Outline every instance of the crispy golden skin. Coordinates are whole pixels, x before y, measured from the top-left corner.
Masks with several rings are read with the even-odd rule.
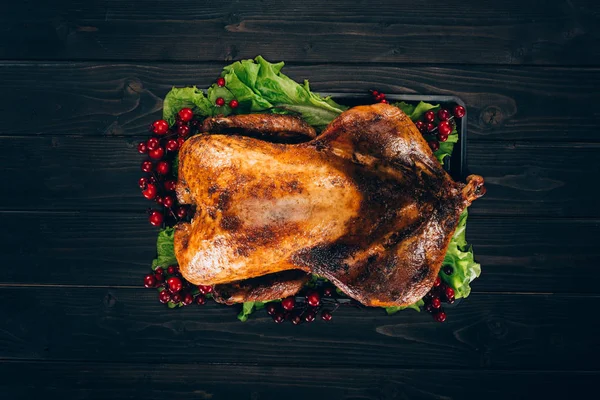
[[[295,143],[309,140],[316,137],[316,132],[314,128],[309,125],[303,120],[297,117],[286,115],[270,115],[267,117],[263,114],[246,114],[223,117],[214,117],[205,119],[202,128],[204,132],[217,133],[237,133],[243,131],[244,135],[266,140],[270,142],[289,143]]]
[[[318,137],[310,142],[292,145],[271,143],[248,137],[216,135],[201,135],[189,139],[181,149],[177,192],[180,203],[196,205],[197,210],[192,222],[178,225],[175,234],[175,251],[183,276],[194,284],[222,284],[292,269],[316,273],[333,281],[342,291],[366,305],[377,306],[408,305],[421,298],[430,288],[439,271],[447,247],[463,209],[484,192],[482,177],[470,176],[467,185],[456,183],[447,175],[410,119],[396,107],[383,104],[353,107],[342,114]],[[280,116],[267,115],[260,118],[269,119]]]
[[[289,270],[225,284],[214,285],[214,298],[217,302],[229,305],[249,301],[263,301],[284,298],[296,294],[308,282],[310,275],[303,271],[297,270]]]

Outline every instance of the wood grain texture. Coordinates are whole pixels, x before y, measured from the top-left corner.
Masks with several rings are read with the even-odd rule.
[[[418,400],[492,400],[545,398],[549,400],[584,395],[596,389],[599,372],[450,370],[436,373],[432,380],[432,371],[420,369],[374,368],[351,369],[341,368],[329,368],[325,365],[293,367],[235,366],[215,365],[208,367],[201,364],[143,364],[46,362],[0,362],[0,373],[3,377],[0,389],[10,400],[28,400],[41,397],[78,399],[109,399],[114,400],[138,398],[162,400],[166,398],[183,398],[219,400],[243,399],[266,400],[296,399],[385,400],[403,399]],[[36,376],[35,382],[23,384],[24,376]]]
[[[511,68],[468,66],[438,67],[383,67],[379,65],[350,66],[321,64],[309,66],[286,66],[283,71],[298,81],[310,79],[313,90],[325,92],[366,92],[373,87],[391,93],[456,95],[467,103],[469,142],[490,140],[571,141],[600,141],[596,128],[600,123],[600,114],[591,112],[588,105],[594,103],[600,95],[600,69],[550,68]],[[163,97],[172,86],[198,85],[201,89],[208,87],[220,73],[223,64],[202,64],[44,63],[1,63],[0,68],[0,79],[3,83],[3,95],[0,99],[4,122],[0,135],[93,135],[104,136],[125,135],[130,136],[146,134],[148,125],[160,115]]]
[[[552,295],[475,294],[449,311],[447,323],[437,324],[430,316],[409,310],[389,317],[382,310],[339,309],[331,323],[319,321],[309,325],[274,324],[264,310],[244,324],[235,319],[237,309],[212,303],[169,311],[157,301],[158,292],[154,289],[67,288],[54,287],[18,288],[0,288],[0,332],[0,353],[4,359],[142,362],[189,362],[305,366],[317,359],[328,360],[328,366],[381,366],[451,368],[501,368],[555,370],[595,369],[600,344],[596,339],[596,321],[589,317],[588,307],[581,307],[583,301],[597,301],[597,296]]]
[[[30,137],[0,137],[0,154],[6,173],[5,185],[11,188],[11,196],[4,196],[0,201],[0,210],[127,210],[141,213],[153,205],[142,197],[136,181],[144,174],[139,170],[143,157],[134,149],[140,138],[106,137],[87,137],[34,136]],[[518,215],[564,217],[600,217],[595,197],[581,189],[596,179],[597,164],[595,160],[600,144],[537,143],[475,142],[468,146],[468,166],[471,171],[485,177],[488,191],[485,197],[475,202],[471,209],[472,215]],[[31,194],[35,187],[35,197]]]
[[[156,230],[148,224],[145,215],[101,212],[25,213],[2,212],[0,218],[6,227],[27,226],[28,230],[18,229],[0,230],[0,241],[3,245],[3,259],[6,265],[18,265],[18,268],[6,268],[0,278],[0,284],[50,285],[141,286],[143,275],[150,271],[150,263],[155,254]],[[503,292],[544,292],[600,294],[600,289],[595,280],[580,278],[584,276],[595,276],[600,250],[594,239],[600,236],[600,220],[497,218],[470,216],[468,224],[467,238],[474,247],[476,258],[482,264],[483,275],[472,284],[475,291]]]
[[[38,0],[27,2],[13,2],[1,18],[0,40],[11,45],[1,47],[0,56],[5,59],[181,60],[194,61],[227,60],[252,57],[258,54],[290,61],[313,62],[439,63],[543,64],[577,65],[596,64],[600,55],[598,21],[599,7],[597,1],[573,0],[565,2],[541,2],[534,0],[481,1],[447,0],[416,0],[409,3],[379,0],[358,2],[350,0],[327,2],[312,0],[291,4],[282,0],[200,2],[192,0],[179,1],[177,7],[151,0],[124,3],[118,0],[102,1],[60,1],[49,3]]]

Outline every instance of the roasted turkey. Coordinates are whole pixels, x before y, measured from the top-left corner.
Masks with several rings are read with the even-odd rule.
[[[273,115],[257,115],[214,118],[205,121],[204,130],[211,134],[198,135],[185,142],[180,151],[177,197],[181,203],[195,206],[195,214],[191,222],[177,224],[175,234],[175,251],[182,275],[193,284],[214,285],[222,301],[267,300],[291,294],[301,288],[302,274],[313,273],[327,278],[349,296],[368,306],[409,305],[423,297],[433,284],[462,211],[485,192],[482,177],[470,175],[466,184],[454,182],[444,170],[409,117],[396,107],[384,104],[353,107],[339,116],[317,137],[311,128],[294,117]],[[289,137],[315,137],[305,143],[291,144],[273,143]],[[231,133],[238,127],[256,137],[212,133],[216,131]],[[297,270],[289,276],[278,275],[254,279],[288,270]],[[250,285],[262,288],[252,291]],[[255,279],[245,284],[238,281]]]

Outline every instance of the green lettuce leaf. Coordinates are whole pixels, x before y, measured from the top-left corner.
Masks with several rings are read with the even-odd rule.
[[[195,87],[185,88],[173,88],[166,96],[163,106],[163,118],[170,123],[174,123],[178,110],[184,107],[190,107],[196,115],[207,117],[218,114],[227,115],[231,114],[233,110],[227,105],[231,99],[236,99],[239,105],[235,113],[242,114],[261,112],[286,113],[299,114],[309,124],[319,129],[324,127],[348,107],[338,104],[329,97],[324,98],[311,91],[307,80],[301,85],[280,72],[285,63],[270,63],[260,56],[252,60],[244,60],[232,63],[224,68],[221,76],[225,78],[228,87],[220,87],[214,84],[208,89],[206,94]],[[222,107],[213,106],[218,97],[225,99],[226,105]]]
[[[475,262],[472,247],[467,244],[465,235],[466,231],[466,223],[469,212],[465,209],[460,217],[458,226],[451,240],[442,265],[450,265],[453,269],[452,275],[447,275],[442,271],[439,276],[450,286],[454,289],[456,298],[464,298],[468,297],[471,291],[470,283],[476,278],[480,276],[481,270],[480,264]]]
[[[174,228],[166,228],[159,231],[157,242],[157,258],[153,260],[152,265],[152,269],[154,270],[159,267],[167,268],[170,265],[177,264],[177,262],[174,251]]]
[[[213,103],[205,95],[203,91],[194,86],[192,87],[177,88],[173,87],[166,96],[163,102],[163,118],[171,125],[175,122],[177,114],[181,108],[190,107],[196,115],[209,116],[214,115],[214,110]]]
[[[253,312],[263,309],[267,303],[275,301],[281,301],[278,299],[273,300],[265,301],[264,302],[260,301],[254,301],[244,302],[242,305],[242,309],[237,317],[240,321],[245,322]]]
[[[405,306],[401,306],[385,307],[386,313],[389,315],[395,314],[399,311],[406,309],[411,309],[415,310],[419,313],[421,311],[421,307],[424,305],[424,301],[422,299],[411,305]]]

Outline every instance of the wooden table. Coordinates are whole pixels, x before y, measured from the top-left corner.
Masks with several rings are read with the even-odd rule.
[[[295,1],[54,1],[12,1],[0,14],[0,108],[2,112],[0,159],[3,180],[0,204],[2,273],[0,281],[0,399],[86,399],[448,399],[581,398],[600,381],[598,328],[600,211],[597,193],[599,165],[600,3],[592,0],[541,1],[531,0]],[[146,126],[160,115],[162,98],[172,85],[210,86],[227,62],[261,55],[272,61],[286,60],[285,72],[297,80],[308,78],[316,91],[354,92],[377,88],[387,93],[456,94],[468,104],[468,169],[486,177],[488,194],[472,207],[467,234],[484,269],[471,297],[452,311],[444,325],[410,310],[389,318],[380,311],[344,311],[331,322],[299,326],[275,325],[263,313],[243,324],[236,320],[234,309],[213,304],[169,311],[156,301],[157,293],[140,285],[154,255],[156,231],[148,225],[144,210],[148,205],[136,186],[140,161],[134,146],[146,133]]]

